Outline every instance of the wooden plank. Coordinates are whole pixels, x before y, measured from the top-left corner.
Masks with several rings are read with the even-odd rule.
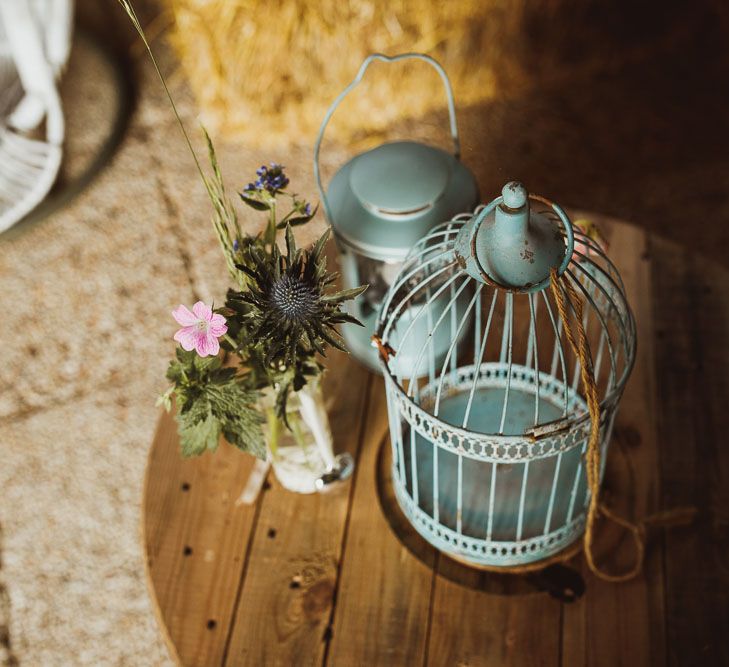
[[[390,527],[378,503],[377,480],[378,450],[381,444],[390,448],[387,432],[387,413],[383,381],[378,379],[372,384],[366,432],[355,489],[334,617],[333,630],[327,663],[334,666],[363,665],[422,665],[424,656],[433,573],[431,567],[436,553],[431,549],[420,561],[398,538]]]
[[[624,281],[628,299],[636,316],[638,335],[638,353],[636,363],[621,403],[610,449],[602,497],[623,516],[639,520],[658,509],[658,448],[655,427],[655,393],[650,259],[647,250],[647,237],[640,228],[616,223],[609,225],[597,220],[610,243],[610,254]],[[659,665],[665,663],[663,576],[661,542],[654,540],[649,546],[642,575],[630,582],[620,584],[608,583],[597,578],[581,562],[581,570],[587,585],[586,594],[574,604],[565,605],[563,631],[563,664],[568,665]],[[609,571],[620,572],[629,569],[635,555],[632,540],[620,529],[604,521],[599,524],[598,561]]]
[[[441,556],[435,587],[427,664],[435,666],[450,665],[469,667],[500,665],[559,665],[559,635],[561,615],[560,604],[545,593],[514,595],[500,595],[480,590],[479,578],[489,576],[473,571],[473,582],[456,583],[444,575],[451,563]]]
[[[513,658],[532,660],[535,655],[551,655],[555,661],[559,645],[559,605],[543,599],[527,598],[525,594],[534,593],[537,582],[529,576],[511,576],[478,570],[450,559],[440,554],[417,534],[397,505],[392,485],[391,454],[388,441],[379,454],[377,487],[382,510],[397,538],[431,573],[431,579],[434,585],[437,570],[438,584],[444,596],[444,604],[436,606],[444,614],[443,618],[432,617],[428,611],[424,621],[414,629],[419,645],[422,634],[426,630],[423,664],[497,664],[513,662]],[[547,606],[557,628],[546,625],[548,633],[541,633],[544,626],[532,627],[534,613],[541,619]],[[398,657],[403,660],[393,664],[420,664],[420,653],[403,649]],[[463,603],[480,620],[473,622],[463,620]],[[494,632],[484,631],[484,610],[496,627]],[[423,606],[428,588],[422,585],[417,588]],[[436,637],[436,645],[428,641],[432,629]],[[439,629],[442,624],[450,625],[448,632],[442,633]],[[465,598],[460,594],[464,586],[469,593]],[[550,644],[553,651],[545,653],[543,648]],[[526,604],[514,604],[515,600],[526,600]],[[394,576],[402,579],[403,573],[399,570]],[[429,608],[434,609],[432,593]],[[412,581],[409,586],[408,590],[413,590]],[[396,632],[396,641],[401,634]],[[526,647],[535,647],[532,652]]]
[[[263,501],[246,574],[231,631],[226,665],[265,665],[322,664],[340,560],[344,528],[350,504],[351,483],[326,494],[299,495],[286,490],[274,480]],[[329,371],[325,377],[324,394],[332,399],[330,417],[336,450],[357,455],[370,375],[349,356],[333,352],[330,356]]]
[[[255,507],[234,505],[253,464],[252,458],[223,443],[214,455],[207,454],[197,459],[183,459],[179,451],[176,424],[172,415],[163,414],[150,451],[145,482],[143,504],[143,529],[148,577],[152,598],[156,601],[161,624],[173,656],[183,665],[221,665],[225,632],[232,619],[235,597],[243,565],[243,561],[255,516]]]
[[[666,626],[668,662],[672,665],[702,664],[709,665],[729,664],[729,482],[729,450],[727,443],[729,412],[726,402],[729,395],[729,273],[720,267],[696,257],[670,243],[655,238],[652,244],[654,316],[656,331],[656,356],[658,403],[658,431],[661,450],[662,498],[665,507],[695,505],[699,512],[696,524],[690,529],[668,531],[665,536],[666,594]]]

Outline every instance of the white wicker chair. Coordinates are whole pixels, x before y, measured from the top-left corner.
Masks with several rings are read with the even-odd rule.
[[[56,179],[61,163],[64,134],[64,119],[55,79],[61,72],[68,58],[71,40],[72,0],[0,0],[0,233],[21,219],[44,199]]]

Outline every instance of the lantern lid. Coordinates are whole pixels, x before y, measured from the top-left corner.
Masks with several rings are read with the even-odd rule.
[[[562,274],[572,255],[572,227],[555,215],[550,202],[530,195],[521,183],[513,181],[504,186],[500,197],[462,228],[456,240],[456,254],[467,273],[481,282],[510,291],[527,292],[544,288],[550,280],[550,273],[553,268]],[[543,210],[533,210],[529,200],[544,204]]]
[[[448,156],[426,145],[410,142],[396,142],[382,145],[356,157],[353,162],[349,177],[350,185],[355,195],[364,206],[381,215],[417,213],[429,207],[442,196],[449,182],[452,163]]]
[[[456,157],[439,148],[414,142],[402,141],[385,144],[354,157],[337,172],[332,180],[326,196],[329,204],[330,223],[339,238],[363,254],[377,259],[390,260],[403,259],[413,245],[436,225],[458,213],[473,209],[479,196],[474,176]]]

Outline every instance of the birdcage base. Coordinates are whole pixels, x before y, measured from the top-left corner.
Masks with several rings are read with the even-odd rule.
[[[553,557],[560,553],[566,559],[581,549],[581,543],[574,544],[582,537],[584,530],[584,515],[582,514],[568,524],[554,531],[533,538],[516,541],[502,541],[473,538],[442,525],[421,509],[395,484],[395,496],[402,511],[419,534],[432,545],[455,560],[467,565],[494,571],[512,571],[518,568],[520,571],[537,570],[552,562]]]
[[[546,456],[524,456],[519,460],[491,460],[448,449],[427,438],[404,421],[401,448],[398,442],[393,478],[397,501],[404,513],[419,533],[435,547],[468,564],[499,569],[538,564],[572,546],[583,533],[587,489],[582,459],[583,441],[576,438],[570,446]],[[564,415],[564,383],[542,372],[539,378],[539,395],[536,390],[536,376],[532,368],[494,363],[482,366],[467,425],[479,432],[496,432],[523,437],[525,429],[534,424],[537,403],[540,423],[556,420]],[[438,423],[462,427],[473,383],[473,372],[461,368],[439,401]],[[577,415],[585,412],[584,401],[570,390],[568,415]],[[421,401],[433,400],[434,387],[425,387],[421,392]],[[511,378],[508,405],[504,411],[504,384]]]
[[[473,562],[467,558],[457,554],[451,553],[447,553],[448,557],[457,562],[468,567],[487,572],[516,575],[537,572],[558,563],[563,563],[573,558],[583,551],[583,543],[581,539],[578,539],[561,550],[550,556],[536,561],[511,566],[503,565],[496,566]]]

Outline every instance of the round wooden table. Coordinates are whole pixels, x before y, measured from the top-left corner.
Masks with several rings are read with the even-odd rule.
[[[186,461],[180,457],[174,418],[163,413],[150,450],[143,504],[143,529],[149,585],[172,653],[182,665],[332,665],[336,666],[556,664],[593,665],[729,664],[729,424],[729,272],[634,226],[590,215],[610,241],[610,254],[620,270],[638,323],[638,359],[619,412],[604,491],[613,507],[638,519],[663,509],[690,504],[699,510],[692,526],[670,529],[647,526],[648,546],[643,575],[627,584],[608,584],[591,576],[579,555],[554,575],[568,580],[578,599],[572,603],[553,595],[554,577],[496,575],[469,569],[438,554],[410,531],[391,501],[387,479],[387,420],[383,383],[344,355],[332,357],[324,391],[333,399],[330,414],[337,449],[351,452],[359,461],[353,480],[331,494],[303,496],[285,491],[271,474],[255,505],[236,504],[254,461],[224,444],[216,454]],[[617,568],[630,563],[630,540],[606,527],[598,545],[605,560]]]

